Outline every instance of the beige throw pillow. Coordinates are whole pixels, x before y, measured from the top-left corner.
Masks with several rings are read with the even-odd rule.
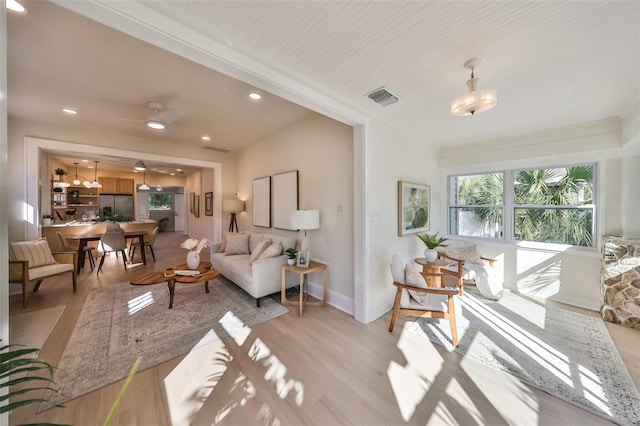
[[[483,263],[479,253],[477,249],[476,245],[468,245],[470,246],[454,247],[438,248],[438,251],[443,253],[452,258],[462,260],[470,263],[482,265]]]
[[[258,259],[262,259],[279,256],[282,252],[282,244],[279,242],[272,244],[264,250]]]
[[[32,241],[14,242],[9,242],[9,260],[13,261],[24,260],[29,260],[29,268],[32,268],[56,263],[56,261],[53,257],[46,238],[40,238],[42,239]]]
[[[228,234],[226,237],[226,242],[225,255],[230,255],[249,254],[249,234]]]
[[[250,258],[250,263],[251,265],[271,244],[271,239],[267,239],[257,244],[257,245],[253,251],[252,252]]]
[[[420,273],[421,269],[420,267],[416,265],[408,264],[405,269],[406,279],[406,283],[413,286],[421,288],[428,288],[427,282],[422,274]],[[412,298],[420,304],[425,305],[428,303],[428,298],[429,294],[423,293],[418,292],[413,290],[408,290]]]
[[[224,253],[226,249],[226,243],[227,245],[226,237],[229,235],[241,235],[237,233],[225,232],[224,234],[223,232],[223,237],[221,242],[220,247],[218,251],[220,253]]]

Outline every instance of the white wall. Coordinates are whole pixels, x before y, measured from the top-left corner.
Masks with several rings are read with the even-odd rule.
[[[414,235],[398,236],[398,181],[407,181],[431,185],[430,231],[444,233],[443,208],[441,201],[444,183],[439,175],[437,163],[437,154],[434,149],[380,122],[371,122],[366,158],[367,163],[365,191],[366,197],[366,214],[365,221],[368,228],[367,252],[368,275],[367,290],[367,321],[372,321],[390,310],[393,304],[395,290],[389,267],[392,255],[398,254],[405,263],[412,262],[414,258],[421,257],[424,250],[424,244]]]
[[[299,208],[320,210],[320,229],[308,231],[312,259],[325,263],[329,266],[329,303],[349,313],[353,313],[354,282],[353,205],[353,131],[351,127],[317,114],[312,114],[309,119],[272,134],[238,153],[236,175],[238,187],[223,196],[233,198],[237,192],[240,199],[245,200],[245,212],[238,214],[237,218],[240,232],[245,231],[266,232],[295,237],[300,241],[303,233],[272,228],[256,227],[252,226],[252,183],[254,179],[298,169]],[[321,295],[321,275],[313,276],[309,277],[312,284],[312,294]],[[225,225],[229,222],[226,216]]]

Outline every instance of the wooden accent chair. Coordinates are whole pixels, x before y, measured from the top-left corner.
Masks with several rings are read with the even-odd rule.
[[[453,346],[458,346],[458,339],[455,315],[454,295],[458,294],[459,290],[457,287],[453,288],[444,287],[444,288],[427,287],[425,282],[424,287],[404,282],[412,279],[404,280],[408,276],[398,255],[394,255],[390,266],[394,282],[393,283],[397,288],[389,330],[389,333],[393,331],[398,315],[407,315],[411,316],[447,319],[450,323]],[[420,272],[415,273],[422,275],[426,279],[427,275],[443,276],[443,274]]]
[[[65,251],[77,251],[78,249],[77,247],[73,247],[69,244],[67,239],[64,236],[62,232],[56,230],[56,234]],[[84,248],[85,256],[88,256],[90,263],[91,271],[93,271],[95,267],[95,261],[93,255],[93,251],[96,248],[92,246],[85,246]]]
[[[154,262],[155,264],[155,255],[153,250],[153,246],[155,242],[156,236],[159,230],[159,226],[155,226],[150,236],[144,236],[144,245],[143,250],[149,248]],[[136,249],[140,247],[140,243],[137,239],[136,241],[132,242],[130,246],[130,261],[133,261],[133,259]]]
[[[28,304],[29,288],[28,286],[30,281],[38,280],[37,281],[33,291],[37,293],[43,280],[47,278],[69,272],[72,277],[73,292],[75,293],[77,289],[77,274],[76,270],[77,256],[77,251],[63,252],[52,253],[45,237],[39,240],[16,242],[9,242],[9,283],[19,283],[22,285],[23,299],[23,308],[27,308]]]
[[[465,262],[479,264],[486,262],[490,267],[494,267],[496,259],[484,257],[479,254],[475,245],[469,245],[469,246],[438,248],[438,258],[450,262],[452,265],[441,269],[442,273],[453,277],[457,279],[457,283],[460,290],[460,295],[464,295],[464,281],[474,281],[476,276],[474,271],[468,267],[465,267]]]

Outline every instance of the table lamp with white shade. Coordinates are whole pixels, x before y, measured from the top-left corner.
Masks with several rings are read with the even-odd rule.
[[[297,210],[291,212],[291,227],[294,229],[304,230],[304,235],[300,251],[305,252],[309,252],[309,243],[307,237],[307,230],[315,229],[319,229],[319,210]]]
[[[238,232],[238,228],[236,216],[237,213],[244,211],[245,205],[244,201],[237,198],[233,199],[223,200],[222,207],[224,212],[229,212],[231,216],[229,230],[229,232],[233,232],[235,227],[235,231]]]

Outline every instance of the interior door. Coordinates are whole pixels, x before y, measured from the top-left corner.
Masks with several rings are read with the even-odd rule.
[[[185,223],[184,200],[184,194],[174,194],[174,232],[185,232]]]

